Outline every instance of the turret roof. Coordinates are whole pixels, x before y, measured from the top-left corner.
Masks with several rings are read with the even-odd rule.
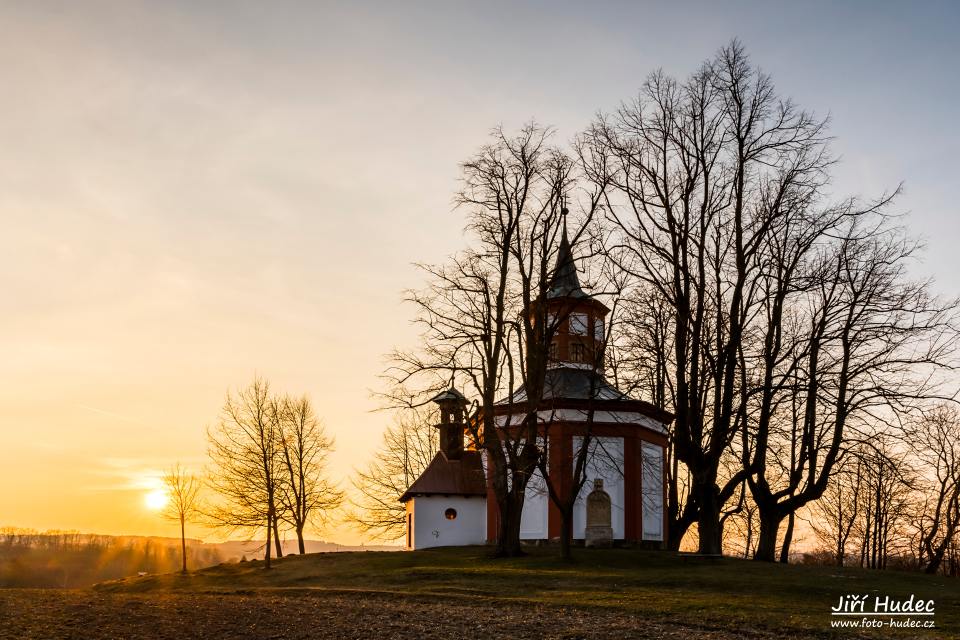
[[[567,297],[572,298],[588,298],[589,296],[582,290],[578,279],[577,270],[572,253],[572,248],[568,238],[566,223],[564,218],[563,230],[556,263],[547,294],[547,299]]]
[[[466,397],[453,386],[439,393],[430,400],[431,402],[438,403],[451,400],[463,402],[467,402]]]

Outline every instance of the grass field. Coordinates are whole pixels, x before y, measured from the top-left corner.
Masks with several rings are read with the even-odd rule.
[[[222,565],[186,575],[171,574],[129,579],[101,584],[93,591],[69,597],[91,598],[86,607],[110,607],[132,602],[149,609],[152,603],[163,602],[197,612],[207,603],[224,611],[253,598],[253,602],[239,610],[257,610],[257,601],[279,607],[303,607],[319,616],[312,629],[332,616],[338,624],[348,619],[352,637],[410,636],[453,637],[687,637],[918,637],[923,638],[960,637],[960,581],[911,573],[867,571],[827,567],[770,565],[737,560],[679,557],[673,553],[632,550],[577,550],[574,564],[559,562],[553,549],[533,549],[527,558],[493,561],[482,547],[398,553],[337,553],[286,557],[267,572],[260,561]],[[831,629],[830,609],[846,594],[869,594],[901,599],[911,596],[936,601],[935,629],[851,631]],[[339,637],[314,634],[299,636],[290,629],[282,635],[249,637]],[[436,631],[422,628],[431,621],[445,621]]]

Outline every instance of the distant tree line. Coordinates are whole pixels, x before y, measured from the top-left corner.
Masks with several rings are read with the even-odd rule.
[[[180,550],[177,544],[168,539],[80,534],[76,532],[42,532],[8,528],[0,530],[0,588],[83,588],[106,580],[117,579],[140,573],[167,573],[177,570],[181,563]],[[194,544],[188,541],[184,548],[192,567],[204,567],[220,563],[224,560],[217,549]]]
[[[960,416],[953,406],[940,404],[933,407],[914,424],[908,426],[898,439],[888,435],[855,445],[831,479],[824,497],[810,510],[809,521],[820,547],[808,560],[878,569],[895,568],[919,569],[931,574],[938,573],[960,577],[960,541],[958,535],[960,508]]]

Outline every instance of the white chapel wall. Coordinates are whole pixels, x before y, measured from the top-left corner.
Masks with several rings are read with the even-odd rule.
[[[642,517],[643,527],[642,540],[663,541],[664,496],[663,477],[663,461],[664,449],[658,445],[643,441],[642,448],[641,479],[642,485],[642,502],[643,506]]]
[[[450,496],[419,496],[412,499],[413,523],[413,549],[420,549],[442,546],[482,545],[486,543],[487,514],[486,499],[482,497]],[[455,509],[457,518],[448,519],[445,514],[447,509]]]
[[[549,512],[549,493],[541,472],[537,469],[528,482],[525,491],[524,504],[521,517],[520,539],[525,540],[543,540],[549,538],[548,524]]]

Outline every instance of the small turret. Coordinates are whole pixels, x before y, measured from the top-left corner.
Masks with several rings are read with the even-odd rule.
[[[465,412],[467,401],[464,395],[452,386],[430,400],[440,407],[440,422],[436,426],[440,431],[440,449],[449,460],[455,460],[460,458],[463,452],[464,446]]]

